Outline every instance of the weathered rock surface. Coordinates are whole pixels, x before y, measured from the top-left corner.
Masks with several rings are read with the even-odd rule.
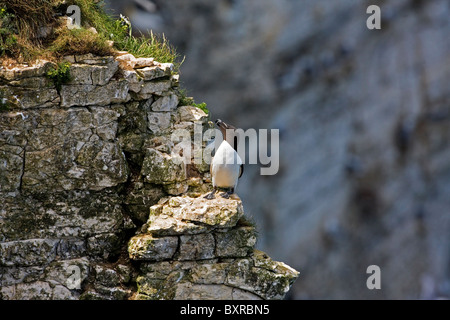
[[[91,54],[64,57],[70,64],[71,80],[58,88],[45,74],[57,65],[39,60],[35,65],[10,69],[0,67],[0,299],[104,299],[155,298],[282,298],[297,275],[295,271],[272,273],[280,282],[274,293],[262,286],[266,282],[256,283],[253,291],[248,289],[256,279],[257,263],[252,252],[256,241],[256,233],[253,227],[242,223],[243,210],[241,201],[219,199],[208,204],[200,198],[173,195],[206,193],[211,187],[205,164],[192,164],[195,153],[183,155],[183,147],[193,146],[194,125],[206,130],[211,127],[208,116],[196,107],[180,105],[179,78],[174,73],[173,65],[156,62],[151,58],[135,58],[130,54],[122,53],[116,57],[98,57]],[[144,288],[156,277],[168,285],[174,276],[159,278],[159,271],[149,274],[147,265],[173,261],[177,263],[218,262],[218,259],[246,259],[251,266],[230,277],[230,282],[219,282],[213,273],[201,274],[202,280],[191,282],[184,278],[174,296],[161,292],[155,295],[143,289],[136,293],[136,282]],[[184,128],[191,136],[184,140],[171,137],[174,130]],[[138,228],[144,231],[129,239]],[[234,270],[230,261],[227,270]],[[217,291],[210,291],[216,285]]]
[[[63,84],[59,93],[46,74],[56,64],[39,60],[35,65],[10,69],[0,67],[1,93],[0,127],[0,297],[7,299],[63,299],[84,298],[125,299],[131,294],[130,280],[106,283],[98,278],[100,265],[109,264],[108,268],[115,271],[119,265],[117,261],[126,246],[125,231],[136,227],[132,219],[139,223],[147,221],[149,208],[167,194],[162,184],[167,182],[164,177],[147,181],[139,173],[146,155],[155,153],[157,146],[146,143],[164,130],[171,128],[179,121],[177,117],[171,117],[169,112],[175,112],[179,102],[177,90],[170,79],[174,65],[157,63],[152,59],[132,59],[137,68],[155,68],[155,73],[142,79],[133,68],[122,69],[122,61],[113,57],[99,57],[90,54],[81,56],[68,56],[63,59],[70,62],[71,81]],[[61,272],[64,279],[54,279],[57,269],[62,266],[78,266],[82,284],[72,289],[67,281],[71,273]],[[153,109],[158,110],[158,114],[169,114],[168,124],[152,123],[154,132],[150,131],[148,121],[152,117]],[[177,175],[176,182],[188,188],[188,175]],[[185,172],[183,163],[178,169]],[[144,88],[144,96],[138,94]],[[170,160],[173,155],[164,154]],[[200,185],[209,186],[201,180]],[[165,171],[170,177],[174,173]]]
[[[228,228],[236,226],[239,220],[244,214],[242,203],[238,200],[230,200],[219,198],[214,201],[215,205],[211,205],[201,197],[196,198],[184,197],[173,197],[166,201],[164,199],[161,204],[156,204],[150,208],[150,213],[147,231],[158,236],[188,234],[198,234],[218,228]]]
[[[298,272],[283,263],[273,261],[264,253],[254,249],[256,242],[256,230],[244,219],[242,203],[239,199],[226,199],[220,198],[210,201],[200,197],[195,198],[182,196],[171,198],[151,207],[149,219],[142,233],[137,235],[130,240],[128,250],[131,259],[142,262],[140,275],[137,279],[138,290],[133,298],[138,299],[282,299],[298,276]]]
[[[450,5],[449,0],[328,1],[259,0],[255,1],[151,0],[156,4],[152,19],[134,19],[145,30],[149,28],[165,33],[178,50],[190,60],[182,66],[182,78],[191,94],[208,104],[213,115],[242,128],[280,129],[280,171],[274,176],[261,176],[258,166],[246,166],[244,178],[239,183],[239,194],[260,227],[259,247],[293,266],[307,271],[308,276],[295,283],[290,296],[296,299],[409,299],[450,297],[450,159],[450,91],[449,87]],[[382,269],[382,290],[367,290],[365,269],[374,263]],[[366,9],[371,4],[380,5],[382,30],[368,30]],[[107,0],[121,13],[133,2]]]
[[[240,258],[228,259],[220,262],[216,259],[191,262],[169,262],[147,263],[141,264],[141,272],[145,275],[137,277],[138,291],[135,299],[193,299],[228,300],[249,299],[253,300],[266,299],[282,299],[299,274],[284,263],[273,261],[260,251],[256,250],[246,258]]]

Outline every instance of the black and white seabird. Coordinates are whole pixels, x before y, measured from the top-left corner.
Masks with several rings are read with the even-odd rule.
[[[243,163],[237,151],[238,137],[234,133],[235,127],[227,124],[219,119],[215,121],[222,134],[223,140],[213,158],[210,166],[210,170],[212,178],[213,191],[204,198],[211,200],[215,198],[215,193],[217,189],[224,189],[227,191],[221,194],[222,197],[227,199],[234,193],[237,186],[238,180],[243,175]]]

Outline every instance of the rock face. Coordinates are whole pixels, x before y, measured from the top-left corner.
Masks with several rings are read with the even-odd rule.
[[[449,53],[450,49],[450,4],[448,0],[329,1],[247,0],[214,1],[198,0],[152,0],[159,23],[154,23],[187,58],[182,70],[187,89],[200,101],[205,101],[214,116],[241,128],[272,128],[280,130],[280,170],[276,176],[259,176],[259,169],[248,165],[239,187],[239,195],[260,226],[259,248],[309,274],[293,285],[291,297],[297,299],[408,299],[450,297],[450,129]],[[368,290],[366,268],[373,264],[379,265],[382,273],[382,290]],[[382,30],[368,30],[366,9],[371,4],[380,5]],[[131,21],[152,22],[150,18],[146,20],[130,14]],[[132,2],[108,0],[128,7]],[[199,73],[199,65],[205,66]]]
[[[243,208],[240,200],[227,200],[220,198],[212,201],[199,197],[195,198],[184,196],[163,199],[156,205],[152,206],[148,222],[144,226],[141,233],[133,237],[129,242],[128,251],[131,259],[144,262],[140,266],[141,275],[137,279],[137,292],[134,299],[282,299],[298,276],[298,272],[283,263],[273,261],[264,253],[253,248],[256,242],[256,232],[254,226],[248,223],[243,214]]]
[[[237,225],[243,214],[242,203],[235,201],[212,202],[207,208],[197,198],[171,197],[187,193],[197,196],[210,190],[208,167],[203,164],[196,164],[183,153],[183,147],[192,143],[194,126],[207,130],[213,125],[205,113],[195,107],[181,105],[181,95],[178,89],[178,75],[174,73],[173,64],[161,64],[150,58],[137,59],[123,51],[116,57],[99,57],[91,55],[63,57],[70,65],[71,80],[58,86],[45,76],[56,64],[42,60],[31,66],[18,66],[13,69],[0,68],[0,299],[126,299],[130,297],[165,298],[185,298],[210,297],[209,284],[227,288],[216,292],[214,297],[224,297],[245,298],[248,291],[264,298],[282,298],[296,276],[296,271],[281,272],[280,285],[271,291],[263,287],[266,282],[255,275],[256,270],[274,270],[283,266],[251,253],[256,238],[252,228]],[[187,273],[189,262],[194,266],[207,261],[213,268],[219,268],[219,257],[226,259],[244,259],[243,266],[238,261],[225,266],[231,276],[221,284],[215,272],[203,273],[196,269],[202,280],[189,282],[185,279],[179,283],[187,287],[174,295],[165,292],[152,294],[148,289],[154,278],[168,285],[179,268]],[[183,128],[192,133],[189,139],[182,140],[171,137],[174,130]],[[129,238],[144,224],[144,231],[130,241],[130,257],[137,262],[132,263],[127,253]],[[163,267],[174,259],[179,265]],[[134,293],[136,281],[140,290]]]

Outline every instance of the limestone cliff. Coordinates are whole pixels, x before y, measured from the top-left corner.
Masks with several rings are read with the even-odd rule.
[[[293,285],[290,296],[296,299],[409,299],[450,297],[450,59],[450,0],[386,0],[382,1],[324,0],[301,1],[283,0],[230,0],[218,1],[196,0],[151,0],[153,12],[141,12],[135,1],[107,0],[140,24],[143,30],[150,27],[165,33],[187,60],[182,67],[183,78],[194,96],[207,103],[215,117],[226,119],[241,128],[272,128],[280,130],[280,170],[275,176],[261,176],[257,166],[246,166],[245,177],[240,183],[240,196],[260,227],[258,247],[308,274]],[[382,269],[382,290],[368,290],[366,268],[374,263]],[[368,6],[373,4],[381,7],[381,30],[369,30],[366,26]],[[205,66],[199,75],[198,64]]]
[[[142,232],[131,239],[128,248],[130,256],[135,261],[147,261],[140,265],[140,275],[137,279],[137,299],[278,299],[282,299],[298,276],[298,272],[283,263],[273,261],[264,253],[254,249],[257,236],[254,226],[245,219],[241,199],[226,200],[221,198],[211,201],[198,197],[194,198],[184,196],[163,199],[156,205],[151,207],[149,219]]]
[[[49,77],[49,71],[58,70],[58,66],[48,61],[0,69],[0,90],[1,94],[0,125],[0,298],[5,299],[197,299],[283,298],[298,275],[296,271],[282,263],[274,262],[263,253],[253,249],[256,241],[255,228],[245,220],[242,202],[238,199],[207,201],[198,196],[210,190],[208,167],[204,164],[188,164],[180,162],[182,141],[171,139],[172,131],[182,128],[193,131],[195,121],[205,130],[211,127],[207,114],[194,106],[182,105],[177,76],[171,63],[159,63],[150,58],[136,58],[126,52],[118,52],[116,57],[87,55],[66,56],[63,60],[70,66],[70,81],[58,84]]]

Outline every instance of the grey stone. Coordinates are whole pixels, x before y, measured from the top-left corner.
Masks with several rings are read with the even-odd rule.
[[[140,235],[134,237],[129,241],[128,250],[131,259],[135,260],[156,261],[171,259],[174,255],[177,249],[178,245],[178,237],[168,237],[156,238],[150,235]]]
[[[90,255],[94,257],[99,257],[105,260],[115,257],[119,254],[122,247],[122,241],[117,233],[105,233],[101,234],[97,234],[88,238],[87,241],[87,248]]]
[[[262,300],[262,298],[255,294],[238,288],[233,288],[232,293],[231,300]],[[264,309],[262,312],[266,312]]]
[[[186,178],[186,172],[185,165],[178,156],[172,157],[171,156],[153,149],[147,149],[146,155],[142,165],[141,174],[146,182],[157,184],[169,184],[180,181],[184,181]]]
[[[42,279],[50,283],[54,284],[58,284],[67,288],[68,289],[72,286],[77,284],[72,281],[72,276],[76,275],[80,279],[75,279],[73,276],[73,280],[78,280],[80,287],[78,290],[81,290],[81,284],[88,278],[90,269],[90,262],[88,258],[84,257],[81,258],[64,260],[60,261],[53,261],[50,265],[46,266],[43,272]],[[77,293],[72,299],[78,297]],[[53,299],[59,299],[61,298],[55,297]],[[29,275],[30,275],[34,272],[30,272]]]
[[[74,56],[75,62],[80,64],[97,65],[113,65],[117,64],[117,62],[114,58],[113,56],[97,56],[93,54],[89,53],[88,54],[80,55],[76,55]]]
[[[182,106],[178,108],[178,112],[181,121],[187,121],[191,122],[198,121],[203,121],[203,122],[207,120],[207,114],[202,110],[196,107],[190,106]]]
[[[231,300],[232,296],[233,288],[223,285],[208,285],[200,284],[184,283],[177,286],[174,298],[174,300]]]
[[[141,89],[137,95],[137,98],[142,100],[150,98],[153,94],[162,96],[164,92],[168,91],[171,87],[171,85],[172,85],[170,80],[163,80],[161,81],[152,81],[146,82],[143,84]]]
[[[177,182],[168,184],[164,184],[163,188],[166,193],[170,195],[180,195],[185,193],[189,190],[189,186],[187,183],[187,181],[183,181],[181,182]]]
[[[195,120],[209,126],[207,115],[193,107],[185,107],[179,112],[178,81],[173,64],[156,62],[151,59],[135,59],[123,52],[118,57],[100,57],[90,54],[64,57],[71,63],[72,80],[56,92],[54,85],[45,75],[53,63],[42,63],[32,67],[19,67],[13,70],[0,69],[1,89],[0,136],[0,296],[5,299],[126,299],[130,298],[142,299],[206,298],[210,299],[255,298],[264,290],[265,280],[261,278],[252,292],[245,290],[256,277],[249,268],[244,270],[245,276],[240,280],[233,275],[235,257],[246,257],[248,266],[282,274],[282,269],[267,262],[255,264],[251,257],[254,240],[253,229],[237,225],[243,214],[242,202],[236,198],[205,200],[199,196],[208,190],[207,175],[193,167],[187,168],[180,150],[192,142],[171,141],[173,128],[193,130]],[[137,228],[138,222],[146,222],[131,240],[125,237]],[[124,241],[128,241],[128,258],[123,256]],[[129,259],[140,261],[139,270],[135,269]],[[80,286],[72,287],[74,276],[80,280]],[[283,295],[284,287],[277,286],[274,292]],[[191,195],[161,199],[168,195],[186,194]],[[218,262],[218,256],[227,261]]]
[[[70,83],[75,85],[86,84],[97,86],[101,86],[106,85],[117,71],[118,69],[118,62],[114,61],[107,65],[103,66],[82,64],[72,64],[70,68],[71,81]]]
[[[160,134],[166,131],[171,127],[171,115],[170,113],[156,112],[150,112],[152,113],[148,113],[148,127],[151,132],[155,134]]]
[[[95,287],[95,291],[91,292],[88,292],[92,295],[91,296],[87,296],[87,294],[83,294],[83,299],[90,300],[88,299],[97,300],[95,299],[102,300],[126,300],[131,293],[131,290],[127,289],[123,289],[120,287],[107,287],[100,284],[96,284]]]
[[[133,189],[126,195],[126,199],[124,201],[128,210],[132,215],[136,219],[142,223],[144,223],[148,220],[149,212],[149,206],[155,205],[165,194],[161,188],[155,187],[144,186],[143,184],[135,184]]]
[[[197,284],[225,284],[227,276],[227,270],[230,264],[226,263],[206,263],[204,264],[197,264],[190,269],[189,270],[189,276],[192,283]]]
[[[173,94],[171,95],[162,97],[155,101],[152,105],[152,110],[157,112],[164,111],[174,111],[177,107],[179,100],[177,96]]]
[[[61,285],[55,285],[48,282],[42,281],[37,281],[32,283],[21,283],[13,286],[3,287],[0,289],[3,299],[18,300],[71,300],[75,298],[70,290],[65,287]]]
[[[137,60],[132,54],[128,53],[126,54],[120,55],[115,59],[121,64],[122,68],[127,67],[125,68],[131,69],[135,68],[137,61]]]
[[[148,81],[160,78],[166,77],[171,75],[172,70],[171,70],[170,66],[166,65],[163,65],[159,66],[145,67],[141,69],[136,69],[136,72],[146,81]]]
[[[56,105],[58,105],[60,101],[60,97],[57,92],[55,88],[45,88],[45,90],[39,90],[39,92],[36,92],[36,88],[19,87],[7,86],[0,86],[0,90],[2,93],[2,99],[6,99],[6,102],[10,110],[21,110],[33,108],[44,108]]]
[[[216,243],[216,248],[215,255],[219,257],[246,257],[253,249],[256,243],[256,230],[252,227],[238,227],[229,230],[226,232],[217,232],[214,234]]]
[[[154,62],[154,58],[146,58],[140,57],[142,58],[136,58],[136,61],[135,68],[140,68],[149,67],[153,66]]]
[[[243,207],[241,201],[218,198],[214,200],[208,200],[201,197],[193,198],[184,196],[182,197],[172,197],[169,201],[164,204],[158,204],[151,207],[147,231],[156,235],[169,235],[192,234],[204,233],[204,232],[219,228],[227,228],[234,227],[243,214]]]
[[[96,283],[98,283],[103,286],[110,287],[115,287],[120,285],[120,277],[118,273],[115,270],[103,267],[99,265],[98,265],[94,267],[94,268],[96,276]]]
[[[129,84],[129,89],[131,92],[138,93],[142,89],[144,82],[142,78],[138,76],[138,74],[134,71],[125,70],[121,70],[122,73],[124,78]]]
[[[175,259],[182,260],[197,260],[210,259],[214,257],[215,245],[215,240],[212,234],[206,233],[205,234],[191,235],[180,235],[180,242],[179,255]]]
[[[93,108],[91,112],[84,108],[73,108],[71,109],[46,109],[41,112],[35,110],[20,114],[12,113],[2,113],[0,117],[6,120],[2,124],[3,131],[0,140],[1,165],[6,166],[6,170],[0,173],[0,177],[4,182],[1,189],[13,191],[21,186],[26,189],[32,189],[36,185],[44,181],[41,189],[63,190],[76,189],[101,189],[122,183],[127,180],[128,170],[125,158],[119,146],[115,141],[117,126],[118,112],[101,108]]]
[[[182,261],[149,263],[142,266],[142,275],[137,279],[138,293],[135,299],[212,299],[283,299],[292,284],[298,276],[298,272],[280,262],[273,261],[262,252],[255,250],[252,256],[242,259],[228,259],[222,262],[207,260],[203,261]]]
[[[83,250],[83,242],[86,237],[113,232],[119,233],[123,219],[118,195],[98,194],[92,194],[88,191],[69,191],[67,192],[58,192],[38,193],[34,195],[22,196],[18,194],[0,194],[2,198],[0,205],[0,242],[15,241],[27,239],[63,239],[55,249],[59,249],[56,253],[62,254],[67,257]]]
[[[56,239],[31,239],[29,240],[13,241],[0,243],[0,266],[27,266],[45,264],[53,261],[56,256],[56,249],[59,241]]]
[[[281,262],[276,262],[267,257],[265,253],[255,250],[254,256],[250,259],[238,259],[231,263],[228,272],[228,276],[225,284],[245,290],[255,294],[265,299],[272,300],[282,299],[298,276],[298,272]]]
[[[2,146],[0,146],[0,192],[5,192],[14,191],[19,189],[21,182],[21,178],[23,174],[23,152],[15,154],[2,150]],[[9,152],[13,148],[7,148]],[[16,152],[22,149],[19,148]]]
[[[39,89],[47,89],[53,87],[54,84],[53,84],[52,80],[47,77],[31,77],[27,78],[23,78],[16,80],[11,81],[8,83],[10,86],[26,88]]]
[[[25,79],[23,78],[41,77],[45,76],[48,71],[56,66],[56,64],[52,62],[44,60],[39,60],[31,66],[22,67],[22,66],[15,67],[11,69],[3,67],[0,68],[0,78],[7,80],[7,81]]]
[[[124,80],[116,81],[111,80],[105,86],[98,86],[89,84],[79,85],[63,85],[61,91],[61,106],[64,107],[79,106],[104,105],[128,102],[131,98],[128,93],[129,87],[129,83]]]

